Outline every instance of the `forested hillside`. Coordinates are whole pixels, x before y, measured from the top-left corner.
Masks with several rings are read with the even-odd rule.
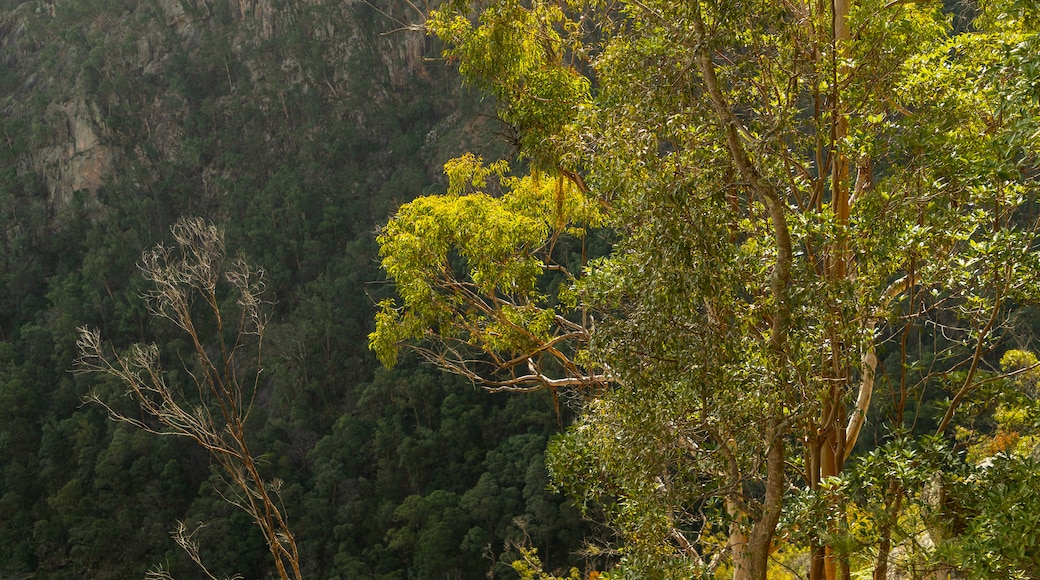
[[[268,480],[280,480],[281,502],[300,547],[303,574],[315,578],[507,578],[518,546],[533,546],[552,567],[569,567],[587,532],[573,506],[549,490],[542,453],[561,421],[550,397],[487,396],[465,381],[406,359],[393,371],[380,370],[366,347],[376,301],[392,293],[379,269],[375,234],[393,209],[423,192],[443,189],[442,164],[460,151],[476,148],[509,156],[509,145],[493,134],[503,130],[483,96],[466,90],[431,38],[398,28],[421,17],[402,2],[240,0],[6,0],[0,4],[0,511],[0,578],[138,578],[162,566],[179,579],[203,575],[170,536],[178,521],[200,529],[201,558],[216,575],[261,578],[275,574],[267,548],[248,515],[222,500],[223,486],[206,453],[186,439],[156,436],[108,419],[103,408],[83,402],[93,389],[120,389],[92,374],[73,374],[78,327],[96,328],[117,351],[139,342],[157,344],[175,382],[184,380],[185,337],[150,314],[140,295],[149,288],[138,267],[143,252],[170,239],[170,226],[181,216],[199,216],[223,229],[227,251],[266,270],[269,323],[257,406],[248,422],[250,441]]]
[[[1034,0],[618,0],[448,0],[427,5],[390,0],[0,0],[0,578],[207,577],[633,579],[1040,578],[1040,344],[1040,13]]]

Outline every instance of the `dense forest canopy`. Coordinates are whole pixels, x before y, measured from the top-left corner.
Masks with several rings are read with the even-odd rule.
[[[389,33],[416,14],[405,5],[383,2],[228,0],[0,1],[0,559],[1,578],[138,578],[161,567],[178,579],[204,576],[171,535],[181,522],[196,534],[202,562],[218,577],[275,578],[275,562],[251,516],[223,501],[231,492],[203,449],[186,439],[157,436],[109,419],[105,408],[84,401],[91,392],[130,410],[125,385],[98,374],[75,374],[77,327],[97,328],[107,352],[126,353],[133,344],[155,345],[170,385],[191,393],[192,348],[175,324],[154,318],[143,295],[153,289],[139,265],[156,244],[174,244],[172,226],[181,218],[198,217],[222,231],[227,256],[264,269],[266,328],[260,386],[244,432],[265,482],[280,482],[280,506],[299,546],[301,575],[316,578],[515,577],[509,565],[523,547],[536,547],[551,568],[583,567],[582,539],[597,532],[562,495],[549,491],[543,456],[548,438],[561,427],[550,397],[486,397],[466,382],[403,358],[397,369],[383,372],[365,345],[377,302],[389,293],[379,269],[375,232],[392,209],[445,182],[440,168],[458,149],[510,151],[494,134],[503,130],[480,95],[463,87],[455,72],[438,59],[436,41],[414,31]]]
[[[1036,249],[1040,83],[1039,14],[1033,0],[523,1],[444,2],[424,14],[414,2],[318,0],[4,0],[0,13],[0,578],[203,577],[277,577],[280,568],[319,578],[612,578],[915,577],[947,573],[982,578],[1040,577],[1036,314],[1040,275]],[[200,344],[155,311],[154,252],[177,245],[191,222],[220,238],[223,259],[264,271],[255,306],[265,324],[262,354],[241,369],[256,379],[234,441],[251,450],[256,476],[236,491],[236,469],[188,438],[158,436],[169,428],[141,410],[131,375],[74,372],[86,327],[100,358],[146,352],[185,406],[215,417],[221,406],[197,391],[198,368],[226,336],[206,325]],[[257,514],[232,505],[263,488],[285,521],[264,529]],[[212,295],[218,312],[237,307],[226,289]],[[200,302],[183,311],[204,320]]]
[[[1040,558],[1034,539],[1037,522],[1036,360],[1031,330],[1040,288],[1037,197],[1040,127],[1036,4],[1019,0],[950,3],[861,0],[806,1],[457,1],[444,4],[425,21],[467,80],[495,97],[524,162],[515,173],[493,157],[464,156],[449,165],[447,191],[402,206],[379,235],[384,270],[396,283],[398,297],[384,300],[369,343],[387,365],[407,351],[495,391],[549,392],[578,416],[549,446],[547,461],[553,483],[618,535],[600,549],[617,551],[609,577],[689,578],[711,573],[758,579],[782,568],[812,579],[957,573],[980,578],[1037,576]],[[610,252],[587,251],[598,230],[610,231]],[[537,561],[517,567],[537,575]]]

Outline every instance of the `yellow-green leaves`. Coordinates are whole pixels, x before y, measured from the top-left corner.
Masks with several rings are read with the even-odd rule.
[[[578,26],[559,6],[538,1],[529,7],[513,1],[493,4],[482,12],[476,25],[461,10],[448,6],[432,13],[427,23],[428,30],[449,44],[444,55],[459,62],[460,71],[466,79],[491,92],[500,101],[502,119],[513,125],[518,133],[521,153],[543,168],[574,165],[564,159],[574,154],[576,135],[569,129],[582,106],[590,101],[590,82],[575,66],[575,60],[581,58],[582,43],[577,42]]]
[[[430,337],[430,344],[416,347],[427,357],[454,370],[469,368],[469,351],[485,353],[493,367],[520,367],[533,376],[545,376],[538,363],[543,354],[555,358],[571,375],[576,368],[559,348],[559,342],[585,336],[580,327],[564,318],[572,306],[558,306],[556,298],[544,295],[539,283],[547,270],[562,271],[552,255],[556,243],[564,234],[582,235],[586,227],[599,225],[605,219],[599,206],[568,179],[544,176],[506,177],[509,167],[503,160],[486,166],[472,154],[448,162],[444,168],[449,177],[448,194],[422,197],[402,206],[378,237],[385,271],[395,283],[403,303],[388,300],[381,303],[375,332],[370,335],[370,345],[385,365],[395,364],[399,346]]]
[[[626,542],[624,564],[652,578],[664,559],[698,567],[710,557],[712,534],[683,535],[713,520],[719,531],[741,521],[748,528],[725,541],[759,555],[746,563],[749,576],[765,577],[765,555],[789,482],[830,497],[827,479],[839,476],[868,416],[880,433],[907,430],[911,403],[939,382],[956,389],[938,432],[987,384],[983,374],[1012,308],[1040,297],[1035,227],[1037,102],[1040,73],[1027,0],[980,1],[981,16],[966,30],[967,12],[945,13],[941,3],[864,0],[834,3],[624,1],[601,9],[560,0],[504,0],[473,5],[455,0],[429,21],[466,77],[496,97],[501,117],[517,129],[517,150],[549,173],[513,178],[468,156],[449,164],[450,196],[413,203],[388,227],[383,239],[387,270],[397,280],[405,306],[387,305],[382,320],[439,344],[454,341],[502,368],[525,369],[529,376],[575,376],[574,368],[609,368],[613,388],[582,409],[582,417],[551,451],[555,480],[586,500],[597,501]],[[602,222],[601,206],[584,196],[586,182],[611,206],[614,246],[577,284],[571,277],[550,292],[556,238]],[[812,545],[848,553],[825,527],[810,526]],[[872,412],[875,380],[890,385],[886,419]],[[786,444],[804,446],[804,469],[791,470]],[[557,348],[570,332],[580,333],[577,345]],[[451,349],[434,352],[441,360],[461,360]],[[695,513],[709,496],[726,501]],[[594,338],[583,324],[596,320]],[[843,518],[864,512],[840,509]]]
[[[444,166],[444,172],[449,181],[448,195],[458,195],[480,191],[487,187],[487,181],[489,177],[503,178],[509,171],[508,163],[502,159],[484,167],[481,159],[471,153],[467,153],[462,156],[447,161]]]
[[[372,337],[375,344],[380,333],[400,333],[391,327],[402,325],[410,330],[398,339],[419,338],[424,327],[448,322],[448,318],[469,313],[456,311],[468,300],[476,302],[465,310],[483,310],[483,316],[495,310],[494,295],[533,298],[537,278],[541,271],[541,261],[531,253],[541,246],[548,232],[542,221],[507,210],[500,201],[483,193],[422,197],[402,207],[379,237],[384,269],[396,283],[398,292],[408,307],[406,311],[400,312],[385,304],[377,321],[377,331]],[[392,360],[383,356],[384,364]]]

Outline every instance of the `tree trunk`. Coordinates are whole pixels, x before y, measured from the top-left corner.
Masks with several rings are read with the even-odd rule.
[[[765,495],[763,502],[761,515],[754,525],[748,539],[747,550],[750,554],[748,577],[753,580],[766,580],[771,545],[781,513],[783,496],[787,484],[786,473],[786,455],[783,436],[779,429],[779,420],[774,419],[767,432],[770,442],[766,458],[767,475]]]
[[[738,517],[739,512],[737,508],[731,505],[731,501],[727,499],[727,509],[735,519],[730,525],[729,540],[728,538],[727,547],[731,557],[734,571],[733,580],[749,580],[752,566],[750,560],[750,552],[748,548],[749,537],[745,532]]]

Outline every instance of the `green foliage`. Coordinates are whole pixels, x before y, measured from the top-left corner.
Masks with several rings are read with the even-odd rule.
[[[512,564],[513,569],[518,573],[521,580],[581,580],[581,576],[576,568],[571,568],[567,576],[556,576],[542,571],[542,565],[540,560],[537,556],[537,549],[521,549],[521,557]],[[606,575],[589,576],[589,577],[608,579]]]
[[[1037,535],[1040,530],[1040,471],[1034,459],[999,454],[984,468],[979,470],[956,490],[955,500],[960,502],[958,516],[967,522],[963,532],[939,548],[940,556],[954,562],[972,578],[1011,578],[1034,577],[1040,573],[1040,548],[1037,544]]]
[[[561,367],[566,379],[584,381],[585,374],[563,348],[581,348],[584,330],[572,319],[576,314],[565,298],[547,294],[542,284],[545,273],[562,270],[554,251],[562,235],[583,238],[587,229],[602,225],[604,218],[600,207],[571,181],[536,173],[522,178],[506,177],[509,167],[503,160],[485,167],[481,160],[470,155],[447,162],[444,169],[450,181],[445,195],[421,197],[401,207],[378,237],[383,268],[394,283],[403,305],[391,299],[381,301],[375,331],[369,336],[370,346],[387,366],[395,365],[400,347],[433,335],[439,339],[416,348],[425,357],[487,386],[509,388],[527,383],[555,388],[554,378],[545,377],[556,369],[541,370],[543,364]],[[512,375],[501,379],[474,365],[467,351],[483,352],[493,365],[490,373],[507,371]],[[502,191],[494,196],[486,192],[495,177]]]
[[[582,318],[585,333],[571,357],[611,384],[584,402],[579,419],[550,445],[549,472],[589,513],[605,519],[623,540],[621,570],[653,576],[717,569],[721,546],[749,544],[750,557],[732,547],[733,566],[764,578],[766,553],[785,502],[789,528],[803,531],[796,541],[814,555],[813,577],[862,555],[876,554],[882,572],[892,549],[932,523],[924,491],[936,471],[963,465],[941,442],[919,439],[924,428],[940,436],[975,419],[1002,384],[995,357],[1013,331],[1013,310],[1040,298],[1036,248],[1035,12],[1022,2],[981,3],[972,25],[954,34],[951,16],[932,4],[868,1],[829,4],[633,2],[607,7],[594,2],[450,3],[427,23],[466,78],[492,94],[536,169],[552,168],[609,210],[607,221],[618,237],[611,253],[568,278],[560,297],[574,315],[537,295],[539,261],[531,252],[547,236],[529,212],[504,219],[487,207],[508,206],[509,188],[499,199],[453,185],[447,194],[404,205],[381,237],[384,264],[404,303],[384,302],[371,345],[390,364],[405,340],[429,359],[485,385],[497,386],[476,364],[508,370],[560,334],[541,335],[541,313]],[[842,476],[869,413],[877,439],[895,439]],[[476,178],[478,191],[494,169],[448,168]],[[871,413],[871,397],[883,394],[882,411]],[[522,317],[514,298],[536,309]],[[1004,408],[997,420],[1020,421]],[[791,484],[804,489],[785,501]],[[473,248],[473,233],[488,247]]]
[[[0,131],[0,513],[0,576],[135,578],[160,564],[175,577],[192,578],[198,571],[169,536],[176,522],[208,522],[197,535],[215,574],[262,578],[270,571],[263,537],[215,495],[220,488],[202,456],[168,437],[150,443],[108,424],[103,412],[82,405],[81,397],[92,388],[118,388],[71,374],[76,326],[97,327],[120,348],[136,342],[156,343],[169,361],[185,346],[170,329],[152,324],[138,295],[144,287],[137,266],[141,251],[161,241],[179,215],[201,215],[222,225],[229,243],[269,270],[273,307],[261,404],[254,411],[256,448],[271,449],[263,467],[278,475],[310,577],[404,577],[417,566],[405,546],[388,549],[388,534],[407,525],[392,514],[410,495],[429,496],[439,489],[471,500],[440,561],[464,562],[467,576],[510,575],[507,543],[523,535],[512,519],[523,517],[533,540],[556,567],[568,561],[587,530],[562,497],[549,493],[540,451],[556,423],[551,400],[491,401],[442,376],[373,377],[377,362],[365,345],[374,302],[385,298],[373,232],[393,208],[438,185],[437,170],[460,141],[481,147],[491,139],[489,127],[447,116],[457,110],[475,114],[487,110],[440,67],[421,64],[407,35],[381,35],[396,25],[369,5],[320,2],[233,13],[229,5],[93,0],[67,4],[0,3],[0,27],[4,32]],[[108,146],[114,163],[96,188],[67,192],[70,166],[40,161],[72,147],[69,111],[88,110],[99,149],[77,153],[88,159]],[[510,499],[496,505],[484,500],[497,489]],[[163,8],[182,5],[184,15],[168,14]],[[493,545],[494,562],[483,555]]]
[[[351,576],[352,565],[366,562],[365,569],[390,570],[396,569],[425,570],[430,574],[458,573],[466,577],[481,576],[490,569],[503,577],[515,555],[510,546],[524,537],[547,553],[559,551],[557,558],[566,558],[563,546],[576,547],[580,541],[579,515],[546,489],[549,482],[544,470],[539,470],[547,436],[553,422],[551,407],[543,397],[491,401],[458,379],[399,369],[377,373],[374,382],[362,386],[362,397],[354,412],[339,419],[331,434],[320,440],[309,456],[315,467],[315,485],[324,503],[313,503],[319,528],[334,529],[333,562],[328,569],[345,578]],[[473,446],[472,441],[488,442],[482,449]]]
[[[470,20],[467,2],[448,2],[433,12],[426,24],[427,30],[447,43],[446,56],[459,62],[459,70],[466,79],[495,96],[502,105],[500,116],[518,132],[518,152],[528,157],[541,169],[570,168],[577,161],[571,154],[579,136],[573,132],[572,122],[590,102],[591,82],[574,67],[582,47],[578,39],[581,24],[564,11],[568,6],[545,2],[536,2],[529,6],[515,2],[493,3],[481,11],[477,22]]]

